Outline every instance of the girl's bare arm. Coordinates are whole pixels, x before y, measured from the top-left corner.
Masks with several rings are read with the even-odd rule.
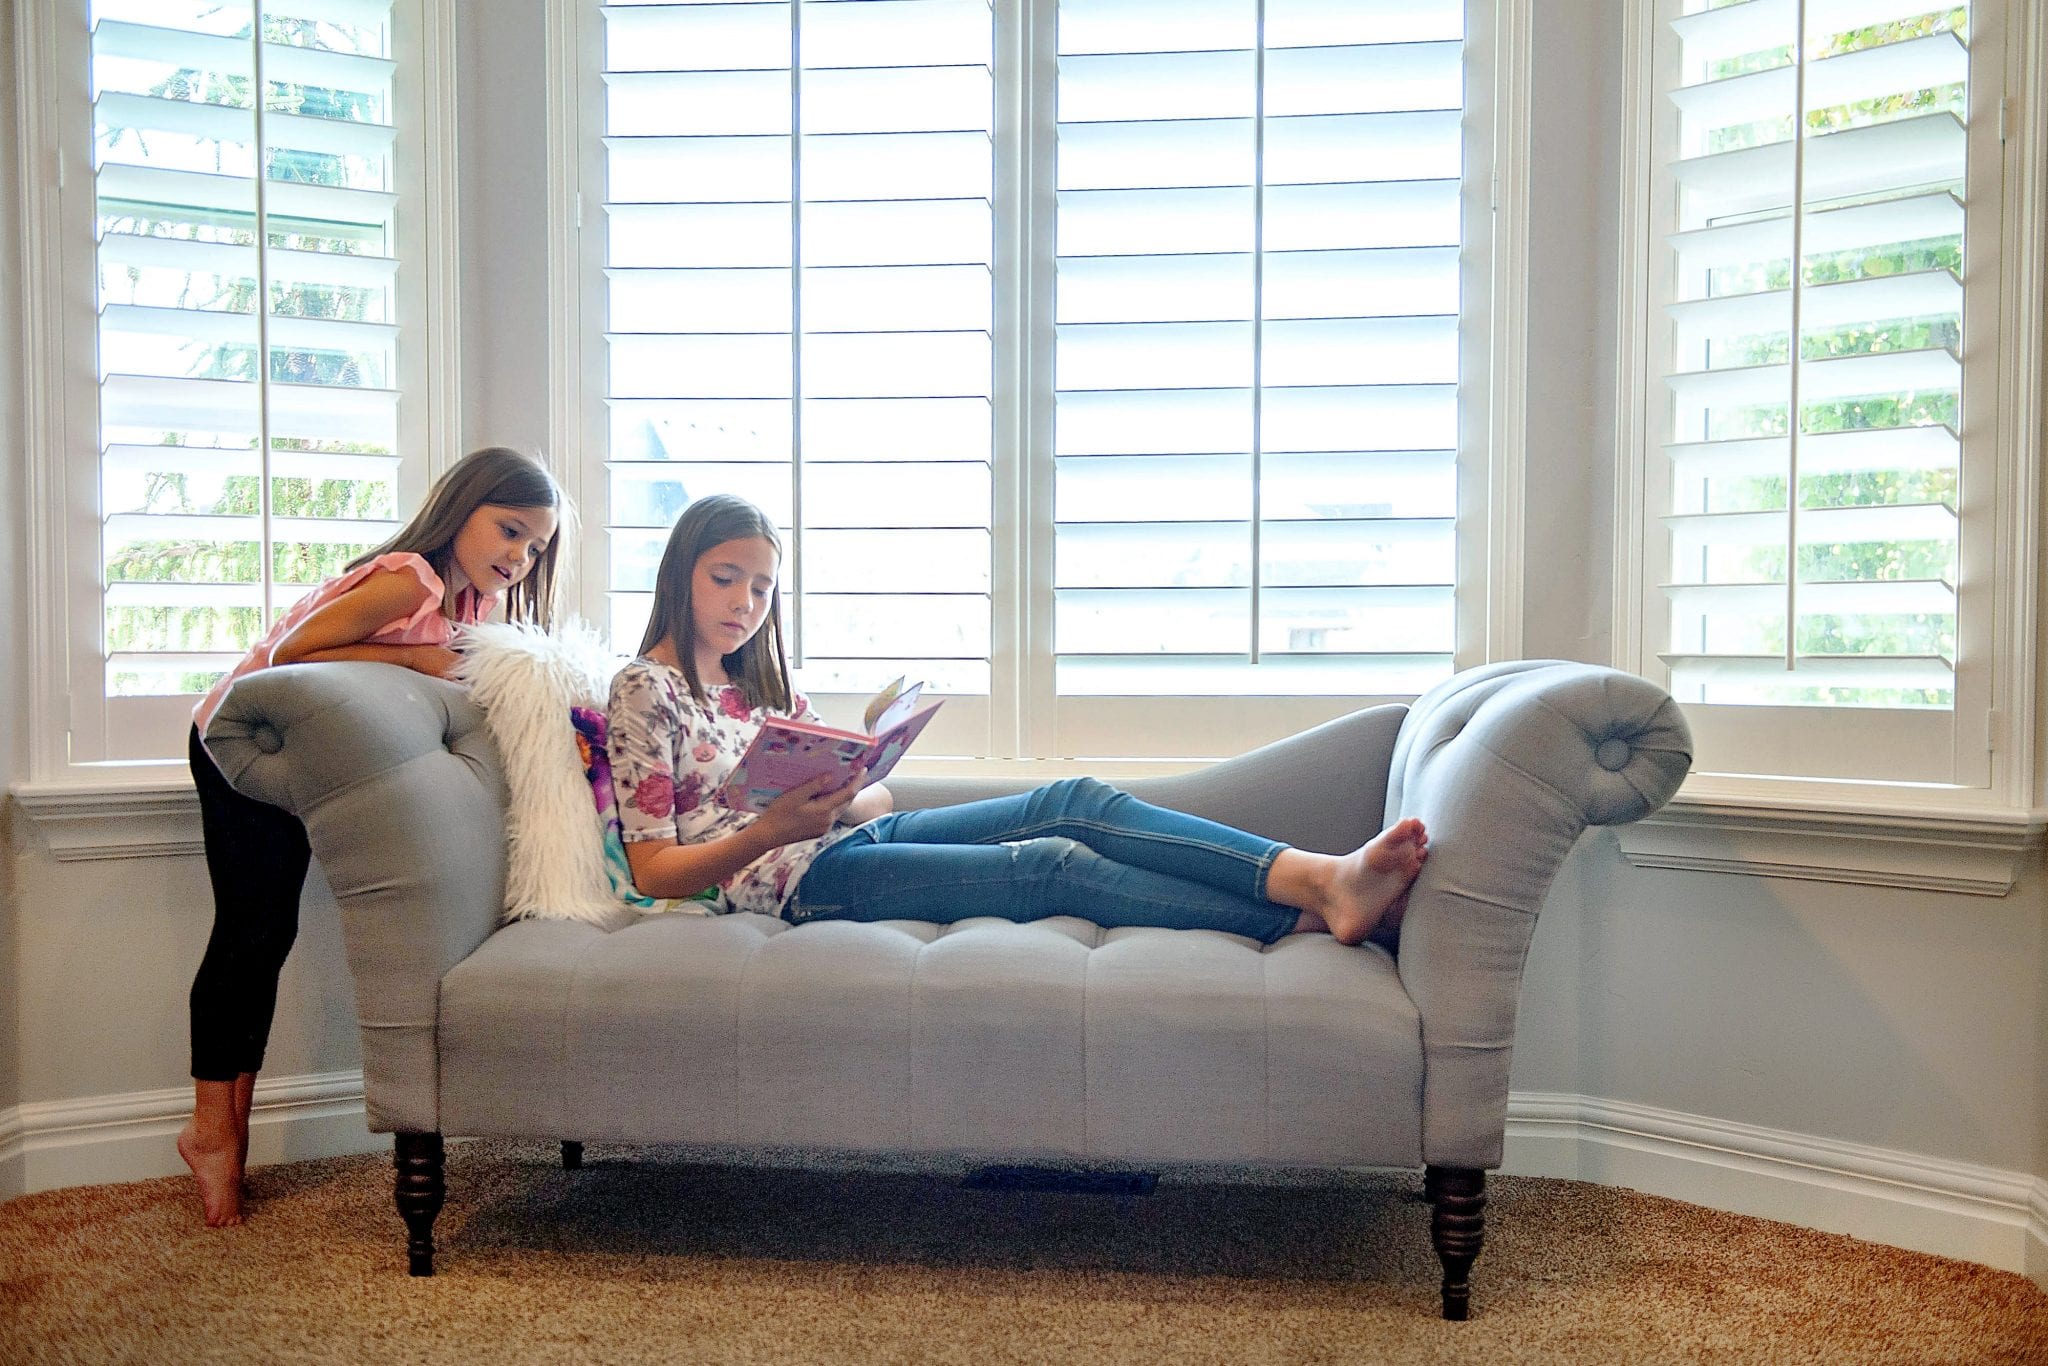
[[[415,576],[396,570],[381,570],[366,577],[363,581],[312,612],[279,641],[272,653],[273,664],[346,660],[393,663],[437,676],[445,676],[459,657],[454,652],[438,645],[394,645],[368,642],[367,637],[383,627],[410,616],[433,597],[430,589]]]
[[[875,783],[861,790],[845,808],[839,819],[843,824],[857,825],[894,811],[893,796],[883,784]]]
[[[625,847],[634,885],[643,895],[660,898],[689,897],[719,884],[779,846],[824,834],[855,794],[860,775],[837,789],[829,786],[833,778],[828,773],[786,792],[752,823],[730,835],[697,843],[656,840],[627,842]]]

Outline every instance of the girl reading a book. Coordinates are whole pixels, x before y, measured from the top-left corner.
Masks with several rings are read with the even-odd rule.
[[[608,711],[612,776],[633,882],[648,897],[687,897],[715,888],[711,912],[754,911],[800,923],[820,919],[949,921],[988,914],[1018,921],[1070,914],[1104,925],[1218,929],[1270,942],[1292,932],[1326,932],[1349,944],[1395,927],[1428,848],[1422,823],[1406,818],[1347,855],[1312,853],[1147,803],[1090,778],[1069,779],[1015,795],[925,810],[893,812],[889,792],[858,769],[845,779],[823,774],[784,792],[757,815],[715,799],[763,722],[780,715],[816,719],[789,681],[779,615],[780,539],[768,518],[745,500],[719,494],[693,502],[673,530],[657,574],[651,618],[637,657],[613,681]]]

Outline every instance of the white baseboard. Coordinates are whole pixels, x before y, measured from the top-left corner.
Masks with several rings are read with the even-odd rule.
[[[2037,1178],[2034,1183],[2030,1204],[2030,1214],[2027,1236],[2025,1273],[2038,1285],[2048,1291],[2048,1178]]]
[[[0,1197],[69,1186],[136,1180],[184,1173],[185,1169],[175,1149],[175,1137],[192,1111],[190,1086],[57,1102],[27,1103],[0,1114]],[[259,1079],[251,1102],[250,1165],[377,1150],[388,1147],[389,1136],[368,1133],[364,1123],[360,1071]]]
[[[2048,1179],[1628,1103],[1568,1094],[1516,1093],[1510,1099],[1504,1172],[1592,1181],[2021,1272],[2048,1289]],[[25,1106],[0,1112],[0,1200],[31,1191],[180,1174],[184,1169],[172,1142],[191,1109],[188,1087]],[[252,1112],[251,1164],[383,1150],[390,1140],[364,1128],[360,1072],[338,1072],[258,1081]]]
[[[8,1200],[25,1193],[22,1157],[22,1130],[19,1107],[13,1107],[0,1112],[0,1201]]]
[[[2048,1289],[2048,1180],[2026,1174],[1640,1105],[1569,1094],[1518,1093],[1510,1097],[1504,1172],[1562,1177],[1621,1187],[2023,1273]]]

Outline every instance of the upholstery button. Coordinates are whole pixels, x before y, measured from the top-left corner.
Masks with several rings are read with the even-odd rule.
[[[275,754],[283,748],[283,738],[273,726],[265,724],[255,727],[250,734],[251,739],[258,749],[267,754]]]
[[[1595,759],[1605,770],[1617,772],[1626,767],[1632,756],[1632,747],[1625,741],[1618,738],[1610,738],[1600,743],[1595,753]]]

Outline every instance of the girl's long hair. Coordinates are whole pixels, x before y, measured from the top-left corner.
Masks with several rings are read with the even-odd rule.
[[[557,532],[537,557],[531,571],[503,595],[507,620],[551,627],[558,604],[558,560],[561,546],[570,533],[573,511],[551,473],[535,458],[509,447],[483,447],[462,457],[435,483],[418,513],[384,544],[349,562],[350,570],[388,552],[412,552],[424,557],[445,585],[442,612],[452,619],[458,616],[456,593],[451,583],[453,541],[477,508],[488,505],[516,509],[547,508],[557,513]]]
[[[699,498],[686,509],[672,531],[658,569],[648,625],[638,651],[643,656],[665,639],[671,641],[693,696],[701,705],[708,702],[698,671],[694,637],[693,586],[697,562],[706,551],[729,541],[759,537],[773,545],[779,561],[783,549],[773,522],[756,506],[737,496],[720,494]],[[722,660],[727,673],[753,708],[768,707],[785,712],[792,710],[794,695],[783,642],[779,584],[772,591],[768,615],[760,630]]]

